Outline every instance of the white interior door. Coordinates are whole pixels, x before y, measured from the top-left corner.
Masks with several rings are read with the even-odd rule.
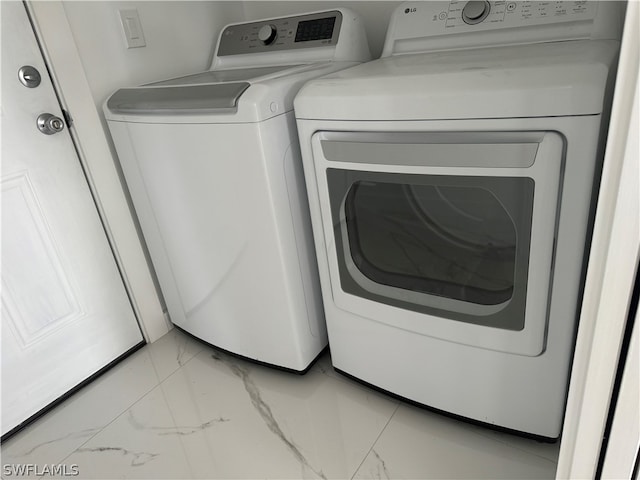
[[[2,341],[2,436],[11,431],[95,373],[143,341],[140,331],[73,144],[64,122],[50,126],[64,128],[59,133],[45,134],[38,129],[37,118],[44,113],[64,118],[22,1],[0,2],[1,25],[2,125],[1,169],[2,233],[1,255]],[[22,66],[32,66],[40,73],[41,83],[30,89],[21,82],[19,72]]]

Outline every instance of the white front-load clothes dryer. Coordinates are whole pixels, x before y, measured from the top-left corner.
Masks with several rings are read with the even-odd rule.
[[[371,59],[361,19],[346,9],[335,10],[229,25],[220,33],[210,71],[116,91],[104,104],[104,111],[171,319],[176,326],[214,346],[247,358],[297,372],[303,372],[328,344],[292,101],[299,88],[308,80]]]
[[[550,439],[560,436],[589,234],[593,188],[600,166],[603,133],[620,32],[621,6],[613,2],[451,2],[404,3],[393,13],[382,58],[307,83],[294,102],[301,145],[333,364],[337,370],[384,390],[438,410],[497,427]]]

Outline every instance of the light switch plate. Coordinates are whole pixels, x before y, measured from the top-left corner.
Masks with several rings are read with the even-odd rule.
[[[146,46],[143,32],[137,9],[121,9],[119,12],[120,19],[127,48],[137,48]]]

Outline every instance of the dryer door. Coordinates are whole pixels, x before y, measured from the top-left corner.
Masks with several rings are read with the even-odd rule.
[[[451,133],[350,134],[323,132],[314,136],[313,145],[321,196],[325,196],[322,215],[327,240],[333,298],[337,306],[360,315],[423,334],[480,347],[533,356],[544,350],[559,183],[561,173],[563,142],[559,134],[544,132],[508,133],[473,132]]]

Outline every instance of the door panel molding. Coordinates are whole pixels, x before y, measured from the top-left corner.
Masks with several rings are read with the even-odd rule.
[[[49,334],[67,324],[82,318],[85,314],[70,279],[71,272],[66,268],[52,230],[48,227],[46,219],[27,171],[1,179],[3,204],[2,225],[3,250],[8,249],[12,254],[3,258],[2,266],[3,314],[13,332],[24,350],[35,344]],[[41,289],[54,293],[47,302],[25,296],[19,284],[29,283],[28,292]],[[27,263],[34,260],[41,268],[36,272],[23,268]]]

